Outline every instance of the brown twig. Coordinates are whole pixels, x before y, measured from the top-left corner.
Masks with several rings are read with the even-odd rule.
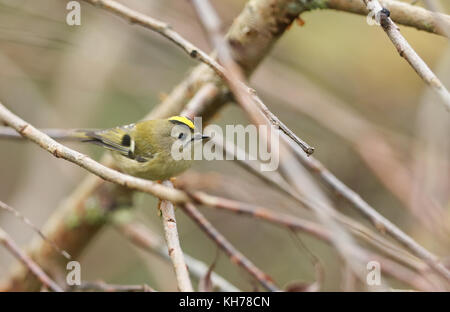
[[[210,207],[220,209],[234,213],[246,215],[288,228],[294,231],[300,231],[313,236],[328,243],[332,243],[331,238],[332,233],[322,226],[314,222],[301,219],[291,215],[281,214],[260,206],[210,195],[199,191],[188,192],[198,203]],[[346,216],[337,213],[335,218],[352,232],[352,234],[368,243],[382,253],[395,260],[411,268],[420,274],[424,274],[427,267],[424,263],[390,242],[383,237],[378,235],[359,223]]]
[[[386,9],[382,7],[378,0],[363,0],[369,10],[374,13],[377,18],[379,16],[381,26],[399,53],[401,57],[405,58],[405,59],[428,86],[432,88],[441,98],[448,111],[450,111],[450,94],[447,89],[427,65],[420,57],[401,34],[397,25],[392,20],[390,17],[390,12]]]
[[[184,255],[182,250],[180,244],[175,216],[175,212],[173,204],[168,201],[164,200],[160,202],[159,208],[161,212],[166,241],[168,249],[168,253],[172,261],[175,271],[175,273],[179,290],[183,292],[192,292],[193,290],[186,264],[184,259]],[[162,184],[170,188],[174,188],[170,181],[164,181]]]
[[[63,292],[63,289],[57,284],[29,257],[22,251],[20,249],[8,234],[4,230],[0,228],[0,243],[4,245],[13,255],[29,269],[42,283],[44,285],[48,288],[56,292]]]
[[[366,202],[355,192],[342,182],[335,176],[316,159],[311,157],[303,157],[297,153],[304,165],[312,172],[318,175],[324,183],[329,186],[338,194],[354,205],[354,207],[370,220],[379,231],[388,233],[395,239],[413,253],[413,254],[422,259],[432,268],[438,273],[443,276],[448,280],[450,280],[450,271],[442,264],[438,258],[419,244],[412,238],[383,216]]]
[[[195,221],[202,230],[225,252],[230,258],[231,262],[240,266],[248,272],[265,288],[270,291],[276,291],[280,290],[269,276],[263,272],[241,253],[221,234],[215,229],[212,225],[198,210],[191,202],[180,206],[186,214]]]
[[[12,207],[1,201],[0,202],[0,208],[11,213],[22,221],[36,232],[42,239],[48,243],[59,253],[64,257],[70,261],[71,257],[69,253],[68,253],[64,250],[60,249],[56,243],[52,241],[36,226],[27,218],[24,216],[17,210]]]
[[[149,252],[155,253],[165,259],[170,261],[166,246],[155,234],[150,231],[150,229],[141,223],[136,221],[132,222],[119,222],[115,224],[120,232],[135,245]],[[198,280],[200,280],[207,274],[209,267],[204,262],[200,261],[185,253],[184,254],[184,258],[189,270],[190,274]],[[211,281],[214,287],[219,291],[228,292],[238,292],[240,290],[215,272],[211,272]]]

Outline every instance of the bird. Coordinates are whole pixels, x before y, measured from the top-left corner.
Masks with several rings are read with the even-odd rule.
[[[173,116],[166,119],[160,119],[148,120],[121,126],[100,130],[85,130],[79,129],[74,131],[74,136],[84,142],[96,144],[112,152],[113,157],[118,168],[123,172],[133,176],[155,181],[163,181],[174,177],[180,174],[186,170],[191,166],[193,157],[189,150],[193,151],[193,145],[206,139],[210,138],[200,133],[195,133],[195,128],[194,123],[190,118],[183,116]],[[173,157],[173,151],[174,145],[180,150],[185,149],[189,151],[186,158]]]

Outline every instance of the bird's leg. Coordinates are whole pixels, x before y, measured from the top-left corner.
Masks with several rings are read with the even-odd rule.
[[[157,203],[158,211],[158,216],[160,217],[162,216],[161,207],[162,201],[159,197],[158,199],[158,205]],[[157,180],[156,183],[161,184],[162,184],[162,180]]]

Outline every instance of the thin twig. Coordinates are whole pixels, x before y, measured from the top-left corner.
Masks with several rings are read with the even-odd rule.
[[[433,12],[418,6],[414,6],[410,4],[396,0],[381,0],[380,3],[385,7],[390,10],[392,20],[397,23],[407,26],[415,27],[417,29],[440,35],[449,37],[448,32],[445,32],[439,25],[440,21],[442,21],[442,27],[450,28],[450,16],[442,13],[433,13]],[[334,9],[340,11],[349,12],[366,16],[369,12],[369,11],[363,1],[347,0],[328,0],[325,4],[327,8]]]
[[[29,257],[22,251],[20,249],[17,245],[12,239],[4,230],[0,228],[0,243],[4,245],[8,250],[34,274],[42,283],[44,285],[48,288],[56,292],[63,292],[63,289],[57,284]]]
[[[167,248],[155,234],[151,232],[149,228],[143,224],[136,221],[123,223],[123,222],[115,224],[120,232],[135,245],[149,252],[155,253],[166,260],[170,261],[170,257],[167,252]],[[198,280],[200,280],[207,274],[209,267],[203,262],[185,253],[184,254],[184,259],[189,269],[189,273]],[[238,292],[240,290],[218,274],[214,272],[211,272],[211,280],[213,287],[222,292]]]
[[[48,243],[59,253],[64,257],[70,261],[71,257],[69,253],[64,250],[60,249],[56,243],[51,240],[36,226],[27,218],[24,216],[17,210],[12,207],[1,201],[0,202],[0,208],[11,213],[21,220],[27,225],[33,229],[42,239]]]
[[[164,200],[160,202],[159,208],[162,214],[162,218],[166,241],[168,249],[168,253],[172,261],[175,271],[175,273],[179,290],[183,292],[192,292],[193,290],[186,264],[184,260],[184,256],[180,244],[175,216],[175,212],[173,204],[168,201]],[[162,184],[170,188],[174,188],[170,181],[164,181]]]
[[[335,192],[354,205],[353,206],[371,221],[379,231],[388,233],[395,239],[413,253],[413,254],[422,259],[433,269],[448,280],[450,280],[450,271],[442,264],[438,258],[419,244],[412,238],[400,229],[394,224],[382,215],[372,207],[358,194],[346,185],[330,172],[321,162],[314,158],[310,157],[304,157],[297,152],[297,155],[309,171],[318,175],[324,183],[331,187]]]
[[[388,36],[401,56],[406,59],[406,60],[427,85],[431,87],[441,98],[448,111],[450,111],[450,94],[446,88],[433,72],[415,51],[401,34],[397,25],[392,20],[390,17],[390,13],[387,9],[382,7],[378,0],[363,0],[367,7],[367,9],[374,13],[374,16],[379,17],[381,26]]]
[[[257,96],[255,92],[253,97],[255,102],[266,117],[275,128],[279,129],[287,135],[291,139],[296,143],[309,155],[313,154],[315,149],[309,145],[301,139],[291,130],[282,122],[280,121],[276,115],[271,112],[258,96]]]
[[[240,266],[250,273],[260,284],[270,291],[278,291],[279,289],[268,275],[263,272],[241,253],[221,234],[216,230],[213,226],[198,210],[191,202],[180,206],[186,214],[193,219],[206,234],[230,257],[231,262]]]

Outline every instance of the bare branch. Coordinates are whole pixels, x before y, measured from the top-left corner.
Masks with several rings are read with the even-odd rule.
[[[390,12],[381,6],[378,0],[363,0],[369,10],[374,12],[375,16],[379,17],[381,26],[388,36],[401,56],[406,59],[406,60],[427,85],[433,89],[441,98],[448,111],[450,111],[450,94],[447,89],[427,65],[420,57],[401,34],[397,25],[392,20],[390,17]]]
[[[0,243],[4,245],[11,253],[31,271],[42,283],[44,285],[48,288],[56,292],[63,292],[63,289],[57,284],[30,258],[22,251],[20,249],[7,233],[2,229],[0,227]]]
[[[416,6],[403,2],[395,0],[380,0],[380,3],[390,11],[392,20],[397,23],[407,26],[410,26],[425,31],[448,37],[448,33],[443,28],[443,27],[450,28],[450,16],[448,15],[439,13],[435,14],[421,7]],[[362,0],[358,1],[350,0],[328,0],[325,4],[327,8],[354,13],[367,16],[369,11]]]
[[[1,201],[0,202],[0,208],[11,213],[22,221],[36,232],[42,239],[48,243],[59,253],[64,257],[69,260],[71,257],[69,253],[68,253],[64,250],[60,249],[56,243],[51,240],[36,226],[27,218],[24,216],[17,210]]]
[[[319,176],[323,182],[331,187],[334,191],[353,204],[355,208],[359,211],[371,221],[379,231],[389,233],[390,235],[418,257],[424,260],[433,269],[448,280],[450,280],[450,271],[442,264],[438,258],[423,247],[394,224],[383,216],[366,202],[355,192],[342,182],[335,176],[316,159],[311,157],[304,157],[298,153],[297,154],[304,165],[313,173]]]
[[[166,241],[168,249],[168,253],[172,261],[174,267],[178,285],[179,290],[183,292],[192,292],[193,290],[186,264],[185,264],[183,252],[180,245],[178,234],[174,208],[173,204],[168,201],[164,200],[160,202],[159,208],[162,214],[162,218],[164,229]],[[164,181],[162,184],[170,188],[174,188],[170,181]]]
[[[258,268],[232,245],[223,235],[219,233],[207,219],[198,211],[194,205],[190,203],[187,203],[181,206],[184,212],[195,221],[204,232],[230,257],[231,262],[240,266],[247,271],[265,288],[270,291],[278,291],[279,289],[270,277]]]

